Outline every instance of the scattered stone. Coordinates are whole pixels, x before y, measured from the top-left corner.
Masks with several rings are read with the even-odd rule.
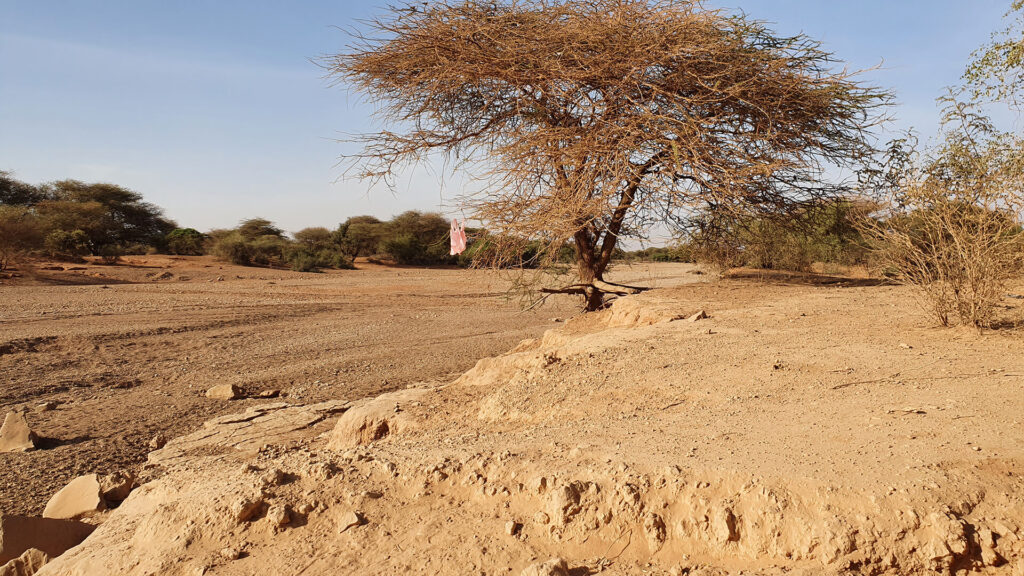
[[[37,572],[50,560],[46,553],[34,548],[24,551],[23,554],[0,567],[0,576],[33,576]]]
[[[687,321],[692,322],[696,322],[700,320],[710,318],[704,310],[701,310],[696,313],[688,317],[687,316]]]
[[[43,552],[52,558],[60,555],[70,548],[79,544],[94,530],[95,526],[77,521],[10,515],[2,515],[0,519],[0,564],[5,564],[17,558],[27,551],[34,548]]]
[[[266,517],[272,526],[279,528],[285,526],[290,523],[291,519],[289,512],[286,506],[282,504],[274,504],[268,509]]]
[[[3,424],[0,428],[0,453],[7,452],[25,452],[35,449],[35,443],[38,439],[36,435],[30,428],[23,414],[19,412],[9,412],[6,416]]]
[[[514,521],[508,521],[505,526],[505,531],[507,535],[512,536],[517,536],[520,532],[523,526],[521,523]]]
[[[231,512],[236,521],[240,523],[248,521],[257,515],[262,509],[264,505],[264,500],[259,496],[252,496],[250,497],[244,497],[238,500],[232,505]]]
[[[343,533],[351,528],[364,524],[366,522],[364,517],[358,511],[349,511],[341,516],[339,520],[339,533]]]
[[[560,558],[554,558],[543,563],[538,563],[528,566],[521,572],[521,576],[569,576],[568,568],[565,560]]]
[[[332,463],[326,462],[320,462],[310,465],[307,471],[308,476],[317,480],[327,480],[333,477],[337,473],[337,469]]]
[[[255,395],[256,398],[267,399],[272,398],[276,398],[281,395],[281,391],[276,389],[267,389],[269,390],[264,390]]]
[[[126,499],[130,493],[136,486],[136,477],[132,473],[125,471],[119,471],[100,478],[100,486],[103,498],[108,504],[118,503]]]
[[[158,450],[164,447],[168,440],[165,434],[161,433],[157,433],[150,441],[148,445],[153,450]]]
[[[232,400],[240,398],[242,393],[240,388],[233,384],[224,384],[222,385],[215,386],[207,390],[206,397],[213,399],[224,400]]]
[[[221,549],[219,553],[222,558],[229,561],[237,560],[241,556],[241,552],[239,549],[232,547],[226,547]]]
[[[58,403],[54,401],[48,401],[37,406],[35,411],[42,412],[46,412],[51,411],[57,409]]]
[[[94,513],[106,509],[106,503],[103,497],[99,476],[95,474],[87,474],[74,479],[52,497],[48,502],[43,513],[43,518],[70,519]]]
[[[546,490],[548,486],[548,482],[546,478],[542,476],[534,479],[530,482],[530,487],[533,492],[537,494],[542,494]]]
[[[899,346],[899,348],[904,349],[911,349],[914,347],[906,343],[900,343]]]
[[[538,511],[534,516],[534,521],[538,524],[545,525],[550,522],[550,518],[548,514],[542,511]]]
[[[310,514],[312,512],[316,509],[316,505],[314,503],[306,502],[299,506],[297,510],[299,514],[306,515]]]
[[[265,487],[279,486],[284,482],[286,475],[283,471],[278,468],[272,468],[264,473],[260,478],[261,484]]]

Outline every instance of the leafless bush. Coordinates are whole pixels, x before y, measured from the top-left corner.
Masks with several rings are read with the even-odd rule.
[[[945,131],[943,143],[930,153],[919,154],[912,138],[899,141],[893,147],[878,180],[886,197],[885,209],[864,223],[865,231],[875,240],[875,251],[883,268],[919,290],[924,305],[944,327],[957,323],[983,328],[991,326],[1008,282],[1021,273],[1024,250],[1024,235],[1021,231],[1021,215],[1024,208],[1024,176],[1020,138],[997,132],[988,119],[975,113],[970,105],[949,100],[944,121]]]

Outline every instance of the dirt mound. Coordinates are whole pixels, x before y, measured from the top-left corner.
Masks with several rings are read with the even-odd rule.
[[[756,301],[738,302],[734,284],[675,289],[618,301],[610,311],[578,318],[500,357],[485,360],[451,384],[411,389],[363,402],[292,406],[281,402],[217,420],[151,454],[144,483],[79,547],[50,562],[40,574],[348,573],[369,574],[927,574],[974,570],[995,574],[1024,574],[1024,347],[1018,336],[982,336],[911,328],[917,321],[886,306],[901,295],[890,288],[763,289]],[[875,320],[880,312],[897,327],[893,334],[879,334]],[[702,309],[711,318],[683,321]],[[841,324],[846,338],[833,336]]]

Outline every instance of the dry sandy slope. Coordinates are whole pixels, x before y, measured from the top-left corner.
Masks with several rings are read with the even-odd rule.
[[[731,280],[664,290],[620,301],[610,311],[581,317],[501,357],[486,359],[449,385],[415,388],[350,405],[344,401],[310,407],[280,406],[217,422],[150,455],[150,482],[135,492],[86,543],[46,567],[42,574],[516,574],[532,563],[560,555],[575,574],[932,574],[972,569],[991,574],[1024,574],[1024,342],[1018,332],[987,334],[924,328],[905,289],[889,287],[759,285]],[[702,309],[712,317],[701,321],[672,320]],[[220,554],[225,547],[242,552],[237,560]],[[353,511],[365,522],[349,527]],[[284,470],[283,482],[267,471]]]

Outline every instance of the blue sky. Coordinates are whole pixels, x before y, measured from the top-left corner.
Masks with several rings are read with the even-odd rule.
[[[437,174],[422,168],[403,173],[395,192],[342,178],[337,157],[350,148],[336,139],[373,128],[369,108],[341,87],[330,87],[310,58],[344,49],[346,35],[335,27],[350,27],[380,10],[378,1],[149,0],[0,0],[0,167],[31,183],[67,178],[118,183],[141,192],[181,224],[203,230],[232,226],[244,217],[266,216],[291,232],[314,224],[332,227],[349,216],[370,213],[385,218],[409,208],[457,213],[451,202],[463,184],[456,175],[443,188]],[[897,92],[894,129],[914,127],[927,137],[936,132],[936,97],[958,80],[971,53],[999,27],[1010,0],[721,0],[707,5],[743,10],[784,33],[803,32],[820,40],[853,68],[883,67],[865,74],[864,79]]]

